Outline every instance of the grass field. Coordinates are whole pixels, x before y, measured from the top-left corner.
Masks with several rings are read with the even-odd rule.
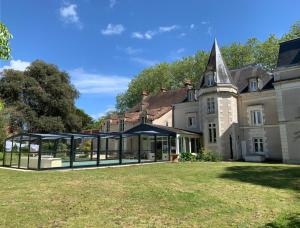
[[[160,164],[91,170],[26,172],[0,169],[0,226],[5,227],[121,227],[168,227],[172,226],[187,227],[296,227],[300,227],[300,166],[273,164],[227,163],[196,163]]]

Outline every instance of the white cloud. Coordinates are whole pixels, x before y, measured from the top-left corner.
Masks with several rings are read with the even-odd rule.
[[[115,106],[111,105],[109,105],[105,108],[107,109],[103,112],[98,113],[96,114],[92,114],[91,117],[95,120],[96,120],[106,115],[107,113],[116,111],[116,110]]]
[[[64,6],[61,7],[59,11],[60,11],[60,16],[64,23],[71,23],[75,24],[80,28],[84,27],[83,26],[79,18],[77,11],[77,5],[75,4],[65,3]]]
[[[194,29],[195,27],[194,23],[193,25],[192,23],[190,26],[190,29]]]
[[[149,31],[144,32],[146,33],[136,32],[132,33],[132,37],[138,39],[145,39],[150,40],[154,37],[153,36],[157,34],[157,32],[149,30]]]
[[[205,21],[201,21],[201,24],[204,25],[209,24],[209,22]]]
[[[169,26],[159,27],[159,31],[162,32],[169,32],[175,30],[179,28],[179,26],[175,25],[171,25],[173,26]]]
[[[122,34],[125,30],[125,27],[121,24],[112,25],[114,24],[108,24],[106,29],[102,30],[101,31],[102,34],[105,35],[118,35]]]
[[[139,64],[143,66],[149,67],[155,65],[159,63],[159,61],[155,60],[151,60],[140,57],[134,57],[130,58],[130,60]]]
[[[170,32],[179,28],[179,26],[177,25],[174,25],[170,26],[160,26],[158,29],[154,30],[149,30],[145,32],[133,32],[132,34],[132,38],[141,39],[151,40],[154,36],[160,34],[168,32]]]
[[[1,72],[6,69],[12,69],[16,70],[23,71],[30,65],[30,62],[19,60],[10,60],[9,65],[6,65],[1,68],[0,67],[0,72]]]
[[[114,7],[117,3],[117,1],[115,0],[110,0],[109,2],[109,6],[110,8],[114,8]]]
[[[135,38],[140,39],[144,39],[144,34],[143,34],[139,32],[134,32],[133,34],[132,32],[132,37]]]
[[[126,90],[129,82],[130,78],[123,76],[102,74],[92,73],[87,72],[81,68],[77,68],[77,69],[70,70],[69,73],[71,76],[71,80],[74,85],[79,91],[80,93],[87,94],[108,94],[117,95],[117,94]]]

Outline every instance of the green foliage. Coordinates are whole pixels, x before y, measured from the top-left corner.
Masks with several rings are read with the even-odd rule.
[[[7,120],[8,120],[5,107],[3,102],[0,99],[0,146],[1,150],[3,147],[3,143],[5,139],[7,136],[7,129],[8,125]]]
[[[4,70],[4,76],[0,80],[0,96],[4,101],[9,111],[9,122],[10,128],[13,132],[17,131],[26,130],[30,132],[42,132],[65,131],[80,131],[82,127],[90,122],[91,118],[81,110],[77,109],[74,104],[75,99],[77,99],[79,95],[78,91],[71,85],[69,75],[65,72],[61,71],[54,65],[37,60],[32,63],[24,72],[12,70]]]
[[[13,38],[8,29],[1,21],[0,23],[0,59],[2,59],[6,60],[10,58],[10,54],[11,50],[9,47],[9,40]]]
[[[222,159],[221,155],[220,155],[216,152],[211,150],[202,148],[200,151],[201,152],[197,155],[196,160],[201,161],[210,162],[214,162],[221,161]]]
[[[4,152],[0,151],[0,162],[2,162],[3,158],[3,153]]]
[[[84,152],[90,152],[91,150],[91,140],[85,140],[80,144],[79,149]]]
[[[181,155],[180,156],[179,161],[183,162],[190,161],[196,161],[196,156],[189,152],[183,152],[179,154]]]
[[[132,107],[141,101],[141,94],[144,89],[149,93],[154,94],[159,92],[161,85],[169,90],[178,88],[182,86],[185,79],[190,79],[196,86],[200,81],[208,61],[209,52],[203,51],[199,51],[193,56],[187,57],[181,60],[171,63],[162,63],[144,70],[135,77],[129,84],[127,91],[117,96],[116,101],[116,107],[119,112],[123,112]],[[259,64],[269,70],[273,70],[276,66],[278,57],[279,43],[282,41],[288,40],[300,37],[300,21],[298,21],[293,25],[291,26],[290,31],[281,38],[277,38],[275,35],[271,35],[264,41],[260,41],[255,38],[249,38],[245,44],[235,42],[230,45],[221,48],[222,53],[227,65],[231,69],[240,67],[251,64]]]
[[[81,121],[82,128],[84,128],[84,129],[88,126],[92,124],[93,124],[93,118],[84,112],[84,110],[76,108],[76,115],[80,117]]]
[[[269,228],[285,228],[287,227],[292,228],[296,228],[300,227],[300,214],[298,213],[292,213],[290,214],[283,214],[281,215],[272,222],[265,225],[267,226],[264,227]]]

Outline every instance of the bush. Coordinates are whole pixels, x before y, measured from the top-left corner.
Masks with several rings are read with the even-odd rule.
[[[216,152],[212,150],[202,148],[200,151],[201,152],[197,155],[196,160],[201,161],[207,161],[214,162],[221,161],[222,159],[221,155],[220,155]]]
[[[188,161],[196,161],[196,156],[189,152],[182,152],[181,154],[180,152],[180,156],[179,160],[183,162]]]
[[[0,161],[4,160],[3,159],[3,152],[0,152]]]

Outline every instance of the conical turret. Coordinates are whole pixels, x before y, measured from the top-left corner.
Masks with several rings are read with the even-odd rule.
[[[221,52],[216,39],[215,39],[206,68],[205,73],[204,75],[205,79],[202,84],[202,87],[210,86],[214,86],[220,84],[232,84],[232,79],[229,71],[222,56]]]

